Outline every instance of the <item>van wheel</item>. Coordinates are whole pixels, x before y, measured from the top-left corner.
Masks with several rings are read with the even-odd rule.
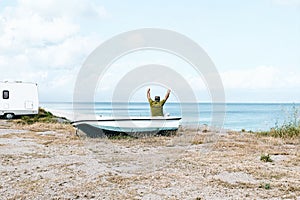
[[[12,113],[7,113],[6,115],[5,113],[5,118],[8,119],[12,119],[14,116],[14,114]]]

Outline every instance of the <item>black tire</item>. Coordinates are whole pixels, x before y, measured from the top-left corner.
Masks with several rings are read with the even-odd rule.
[[[11,119],[14,118],[15,115],[12,113],[7,113],[3,116],[7,119]]]

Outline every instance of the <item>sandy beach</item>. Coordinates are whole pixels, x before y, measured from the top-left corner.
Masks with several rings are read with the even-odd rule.
[[[258,136],[252,133],[227,131],[216,136],[213,131],[180,129],[176,135],[167,137],[162,136],[133,139],[117,139],[79,137],[75,134],[76,130],[70,124],[52,123],[37,123],[30,125],[17,124],[11,121],[0,120],[0,154],[1,158],[0,171],[0,187],[1,199],[199,199],[300,199],[300,144],[299,139],[291,140]],[[264,162],[260,159],[262,154],[269,154],[273,162]]]

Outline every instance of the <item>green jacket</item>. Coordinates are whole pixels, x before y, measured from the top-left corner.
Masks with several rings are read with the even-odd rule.
[[[164,116],[163,113],[163,105],[165,104],[166,100],[164,99],[159,102],[154,101],[151,99],[149,99],[149,102],[151,110],[151,115],[154,116]]]

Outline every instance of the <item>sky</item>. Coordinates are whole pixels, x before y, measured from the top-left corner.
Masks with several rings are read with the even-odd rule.
[[[119,34],[129,31],[144,28],[155,28],[171,30],[184,35],[194,41],[203,48],[215,65],[223,83],[226,98],[226,102],[300,102],[300,0],[260,0],[246,1],[230,0],[226,1],[216,0],[209,1],[197,0],[184,1],[158,0],[148,1],[130,0],[126,1],[106,0],[101,1],[83,0],[46,0],[42,1],[26,0],[0,0],[0,81],[26,81],[38,83],[40,101],[72,101],[75,82],[79,71],[90,54],[102,43]],[[164,52],[150,50],[131,53],[117,60],[108,67],[105,73],[99,80],[95,97],[95,101],[111,101],[113,93],[117,84],[128,72],[136,67],[147,64],[163,64],[171,67],[180,74],[193,89],[198,101],[210,102],[210,93],[202,77],[194,71],[190,64],[175,56]],[[145,101],[146,88],[151,87],[153,94],[164,95],[166,88],[149,83],[148,85],[138,86],[131,96],[131,101]],[[169,101],[179,101],[174,90]]]

